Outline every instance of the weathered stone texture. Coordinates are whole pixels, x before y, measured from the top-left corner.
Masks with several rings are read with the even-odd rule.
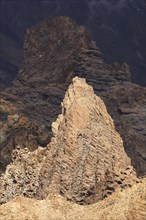
[[[119,134],[115,131],[115,127],[112,119],[109,115],[103,102],[100,98],[95,95],[91,86],[87,85],[85,79],[81,79],[75,76],[72,83],[67,91],[64,99],[62,103],[62,114],[59,115],[56,121],[52,123],[53,138],[46,148],[39,148],[33,152],[31,152],[26,149],[21,150],[20,148],[13,151],[12,157],[13,163],[7,166],[6,172],[2,176],[0,180],[1,192],[1,203],[8,201],[17,195],[24,195],[28,197],[35,197],[39,199],[46,198],[49,193],[55,193],[60,194],[70,200],[80,204],[91,204],[103,199],[114,192],[116,189],[129,187],[138,180],[129,159],[126,154],[123,147],[123,142]]]
[[[0,212],[1,220],[24,220],[28,219],[35,220],[81,220],[125,220],[145,220],[146,213],[145,210],[145,203],[146,197],[145,184],[146,178],[140,183],[135,185],[128,189],[122,191],[118,191],[114,193],[110,196],[102,201],[98,202],[98,203],[87,206],[81,206],[70,202],[61,196],[57,195],[51,194],[44,200],[39,201],[34,199],[30,199],[18,196],[16,198],[0,207]]]
[[[28,120],[29,124],[25,125],[22,133],[22,127],[20,122],[20,128],[14,130],[14,126],[10,126],[4,140],[2,136],[1,151],[6,152],[1,155],[0,160],[3,165],[1,171],[2,173],[6,166],[10,162],[12,150],[18,145],[23,148],[26,142],[34,150],[38,144],[43,147],[48,144],[52,136],[51,125],[56,119],[61,112],[61,108],[60,104],[73,77],[77,76],[86,78],[88,84],[92,85],[96,94],[103,99],[109,112],[113,119],[117,130],[120,134],[124,142],[124,147],[128,155],[132,159],[132,163],[136,169],[138,175],[142,175],[146,174],[145,145],[146,140],[145,125],[146,118],[145,114],[146,104],[146,89],[130,82],[130,74],[128,64],[119,64],[115,63],[111,65],[104,63],[99,50],[96,46],[90,39],[88,32],[84,27],[78,26],[71,18],[60,16],[62,17],[52,17],[41,23],[29,29],[26,34],[24,45],[24,60],[22,64],[17,78],[11,87],[4,91],[1,91],[1,97],[6,101],[12,103],[16,109],[15,114]],[[9,125],[9,120],[5,120],[4,124],[7,128]]]
[[[122,187],[130,185],[128,174],[131,174],[131,184],[136,177],[133,170],[128,171],[131,164],[129,159],[124,151],[122,139],[116,131],[114,126],[113,121],[107,112],[106,108],[102,100],[94,94],[92,87],[87,85],[84,79],[80,79],[75,77],[66,94],[62,104],[62,113],[52,125],[54,136],[51,142],[48,146],[48,153],[41,171],[39,188],[38,193],[38,198],[45,198],[49,192],[53,192],[61,194],[69,199],[84,205],[84,203],[88,204],[102,199],[113,192],[117,187],[122,186]]]

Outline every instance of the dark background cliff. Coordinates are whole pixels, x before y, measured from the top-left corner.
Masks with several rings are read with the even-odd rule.
[[[24,37],[27,28],[50,16],[61,15],[67,15],[76,20],[79,24],[86,25],[89,29],[93,39],[96,40],[96,43],[103,53],[105,61],[110,63],[115,61],[120,63],[127,62],[130,66],[132,74],[132,81],[142,85],[146,85],[145,75],[146,69],[145,59],[146,57],[146,23],[145,14],[146,4],[145,0],[83,0],[68,0],[48,0],[44,1],[38,0],[0,0],[1,11],[0,28],[0,41],[1,45],[0,60],[0,87],[8,86],[17,74],[22,58],[22,52]]]

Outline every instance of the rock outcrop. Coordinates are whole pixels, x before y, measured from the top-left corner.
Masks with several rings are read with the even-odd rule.
[[[28,219],[35,220],[66,220],[110,220],[110,219],[115,220],[145,220],[145,202],[146,196],[145,185],[144,180],[140,183],[135,185],[128,189],[122,191],[118,191],[114,193],[109,197],[95,204],[87,206],[80,206],[76,204],[71,203],[61,196],[53,194],[51,194],[44,200],[39,201],[34,199],[30,199],[18,196],[14,199],[6,204],[2,205],[0,208],[0,212],[1,220],[24,220]]]
[[[1,128],[0,133],[0,145],[1,143],[0,150],[0,173],[4,173],[7,163],[8,165],[11,161],[11,154],[13,150],[17,146],[18,146],[22,149],[26,148],[26,147],[31,151],[33,151],[38,148],[38,145],[45,146],[48,141],[49,141],[48,136],[49,135],[44,132],[42,132],[42,127],[38,126],[39,125],[35,122],[30,121],[29,118],[18,112],[18,110],[13,102],[7,101],[3,99],[0,99],[0,120],[1,118],[0,124]]]
[[[126,63],[121,65],[115,63],[111,65],[105,64],[98,49],[85,28],[76,24],[71,18],[62,17],[52,17],[28,30],[26,36],[24,46],[24,60],[17,77],[12,86],[1,92],[0,99],[0,123],[1,127],[0,138],[0,202],[1,206],[0,211],[1,219],[41,219],[57,219],[98,220],[103,219],[124,220],[145,220],[145,179],[137,176],[142,176],[146,173],[145,158],[145,142],[146,138],[145,123],[146,89],[131,83],[129,68]]]
[[[114,120],[116,127],[122,138],[124,142],[124,146],[127,153],[130,157],[132,159],[132,163],[136,169],[139,175],[144,175],[146,172],[146,151],[145,147],[146,137],[146,125],[145,127],[146,116],[145,112],[146,106],[146,89],[130,82],[130,74],[128,65],[125,63],[121,65],[117,63],[113,63],[112,65],[108,65],[104,63],[97,48],[87,50],[83,49],[81,50],[75,65],[75,74],[76,74],[85,78],[89,84],[93,86],[95,93],[103,99],[110,114]]]
[[[146,20],[145,18],[146,4],[145,0],[103,0],[94,1],[85,0],[55,1],[44,1],[40,0],[32,1],[9,1],[1,0],[1,12],[0,35],[0,48],[1,46],[0,55],[0,86],[8,86],[17,75],[20,64],[23,59],[22,55],[23,51],[23,41],[26,29],[46,18],[51,15],[55,16],[60,15],[67,15],[75,19],[77,23],[86,25],[89,29],[94,39],[96,40],[97,44],[101,49],[107,62],[113,63],[113,61],[120,62],[126,61],[130,66],[132,74],[132,80],[146,86],[146,78],[145,74],[146,70],[146,52],[145,50],[146,46],[145,42],[146,36]]]
[[[7,166],[6,172],[2,176],[0,180],[1,196],[1,203],[8,201],[17,195],[23,195],[29,197],[34,197],[40,199],[46,198],[48,194],[53,193],[60,194],[69,200],[73,201],[80,204],[91,204],[103,199],[114,192],[117,188],[124,188],[132,186],[138,180],[129,159],[126,154],[123,147],[123,142],[119,134],[115,131],[115,127],[112,118],[110,117],[102,100],[94,94],[92,87],[86,84],[85,79],[81,79],[76,76],[66,93],[62,105],[62,114],[59,115],[56,121],[52,123],[53,138],[46,148],[39,148],[31,153],[27,148],[22,150],[20,147],[13,151],[12,157],[13,163]]]
[[[108,111],[114,120],[116,127],[124,142],[124,147],[128,155],[132,159],[132,163],[136,169],[138,175],[144,175],[146,172],[145,158],[146,160],[145,149],[146,134],[145,131],[145,123],[146,89],[130,82],[130,76],[129,67],[125,64],[120,65],[115,63],[112,65],[105,64],[102,58],[100,52],[91,40],[87,30],[83,27],[78,25],[69,17],[52,17],[41,23],[27,30],[24,45],[24,60],[19,72],[18,76],[11,87],[1,92],[1,97],[3,101],[1,102],[2,116],[1,122],[2,126],[0,151],[1,149],[0,162],[3,164],[0,169],[4,172],[6,165],[10,163],[12,150],[18,146],[21,148],[29,147],[33,151],[38,145],[43,147],[48,144],[52,137],[51,124],[61,112],[61,102],[70,83],[73,77],[77,76],[86,78],[88,84],[92,85],[96,94],[103,99],[107,107]],[[15,110],[7,110],[4,103],[14,106]],[[15,128],[14,123],[10,122],[10,117],[14,117],[14,121],[16,120],[17,128]]]
[[[29,140],[29,145],[34,145],[33,150],[36,146],[36,144],[45,147],[50,140],[52,135],[51,129],[51,125],[61,111],[61,107],[60,105],[66,91],[71,80],[71,73],[73,69],[76,58],[81,47],[87,47],[91,45],[89,35],[85,28],[78,26],[74,21],[67,17],[53,17],[27,31],[26,38],[24,45],[24,62],[19,72],[18,79],[13,82],[13,86],[4,91],[1,91],[1,96],[5,103],[6,102],[15,105],[15,113],[20,117],[27,118],[30,124],[25,127],[19,123],[20,127],[15,130],[13,126],[9,128],[9,117],[5,117],[5,120],[0,121],[8,127],[6,136],[2,135],[1,148],[1,161],[4,165],[0,168],[2,173],[6,166],[10,162],[12,150],[18,145],[22,148],[26,147],[26,144]],[[3,100],[1,104],[3,109],[1,113],[9,115],[13,114],[3,107]],[[2,134],[6,133],[5,132],[2,125]],[[33,130],[28,128],[33,125]],[[22,127],[24,132],[20,134]],[[30,135],[27,134],[29,131]]]
[[[49,144],[46,157],[40,173],[40,183],[37,192],[37,198],[44,198],[51,192],[58,193],[75,202],[81,204],[89,204],[102,199],[113,192],[119,186],[125,187],[130,185],[129,179],[131,178],[131,184],[133,179],[136,180],[134,173],[130,166],[131,164],[124,150],[122,140],[116,131],[112,119],[108,114],[105,106],[102,100],[94,94],[92,87],[87,85],[84,79],[80,79],[75,77],[66,94],[62,104],[62,113],[52,125],[52,128],[54,136]],[[128,177],[129,173],[131,177]]]

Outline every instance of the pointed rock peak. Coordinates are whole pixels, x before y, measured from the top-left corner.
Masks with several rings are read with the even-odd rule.
[[[129,159],[126,154],[123,147],[123,142],[119,134],[115,130],[113,121],[106,109],[104,102],[99,97],[94,94],[93,88],[86,83],[85,79],[76,77],[72,81],[72,83],[69,87],[62,104],[62,114],[60,114],[57,120],[52,124],[52,128],[54,136],[51,142],[48,146],[48,153],[46,157],[41,171],[39,187],[37,193],[37,198],[44,198],[51,192],[60,194],[71,200],[80,204],[89,204],[104,198],[120,187],[125,187],[133,181],[133,178],[135,182],[136,177]],[[127,177],[131,173],[131,180]]]
[[[56,121],[52,124],[53,136],[49,145],[45,148],[39,148],[35,152],[30,152],[26,149],[16,149],[12,154],[13,163],[8,166],[6,171],[0,180],[0,187],[2,192],[1,197],[1,203],[5,202],[19,194],[40,199],[46,198],[48,194],[53,193],[61,194],[69,200],[73,201],[80,204],[90,204],[103,199],[119,188],[124,188],[133,184],[137,179],[132,167],[130,161],[125,152],[123,146],[123,142],[120,136],[115,130],[113,121],[106,109],[104,102],[99,97],[95,95],[92,87],[87,84],[85,79],[76,77],[73,80],[66,93],[62,105],[62,112],[58,117]]]
[[[111,126],[114,130],[114,126],[113,121],[109,115],[108,114],[105,106],[102,100],[94,94],[93,88],[87,84],[85,79],[77,77],[73,78],[72,83],[69,87],[68,91],[66,92],[65,97],[62,103],[62,113],[54,123],[52,123],[52,130],[54,134],[56,134],[58,129],[60,126],[63,119],[64,118],[66,118],[66,122],[70,122],[71,121],[73,126],[79,129],[86,128],[87,128],[93,118],[97,116],[98,116],[104,119],[107,124],[107,126]]]

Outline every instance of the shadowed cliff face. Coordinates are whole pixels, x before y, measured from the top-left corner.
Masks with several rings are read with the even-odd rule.
[[[32,151],[39,146],[45,147],[52,137],[51,125],[56,119],[61,111],[61,102],[70,83],[73,77],[77,76],[86,78],[88,84],[92,85],[96,94],[103,99],[107,107],[108,111],[114,120],[117,130],[120,134],[124,142],[124,146],[127,153],[136,169],[138,174],[142,175],[146,172],[145,167],[145,150],[144,146],[145,140],[145,109],[146,101],[145,97],[146,89],[130,82],[130,74],[128,64],[119,64],[115,63],[111,65],[105,63],[101,57],[101,53],[90,39],[89,35],[86,29],[78,25],[71,19],[67,17],[52,17],[28,30],[27,31],[24,44],[24,59],[17,78],[11,87],[1,92],[1,110],[2,116],[1,123],[2,127],[1,140],[1,170],[4,170],[6,165],[11,161],[11,156],[12,150],[18,146],[22,148],[28,147]]]
[[[73,76],[72,73],[74,69],[75,61],[81,48],[83,47],[88,48],[92,43],[89,37],[89,35],[85,28],[77,25],[74,21],[67,17],[53,17],[27,31],[26,38],[24,44],[24,62],[21,67],[17,78],[13,83],[13,86],[6,91],[1,93],[2,100],[1,101],[1,114],[6,115],[2,121],[1,148],[1,155],[3,155],[2,163],[1,167],[5,166],[6,161],[9,161],[12,149],[18,145],[21,147],[27,147],[27,138],[32,142],[30,149],[34,150],[38,145],[42,146],[46,146],[49,141],[52,134],[51,127],[52,122],[57,118],[58,114],[61,110],[60,104],[63,99],[66,90]],[[15,111],[11,111],[11,102],[15,107]],[[18,115],[16,122],[9,119],[12,118]],[[6,104],[3,98],[7,99]]]
[[[7,0],[0,0],[1,7],[0,36],[1,47],[0,62],[0,88],[9,86],[18,73],[19,66],[22,62],[22,47],[25,33],[27,28],[41,21],[49,16],[64,15],[70,16],[80,24],[86,25],[89,29],[92,35],[92,37],[96,42],[98,46],[104,54],[104,59],[110,63],[114,61],[121,62],[127,62],[130,66],[132,74],[132,80],[142,85],[146,85],[146,77],[145,79],[146,66],[145,62],[146,56],[145,49],[146,29],[145,8],[146,10],[145,0],[127,0],[129,1],[121,0],[114,1],[112,0],[97,0],[99,1],[92,0],[76,1],[72,0],[66,1],[51,0],[43,1],[39,0],[33,1],[34,0],[19,1],[15,0],[11,1]]]

